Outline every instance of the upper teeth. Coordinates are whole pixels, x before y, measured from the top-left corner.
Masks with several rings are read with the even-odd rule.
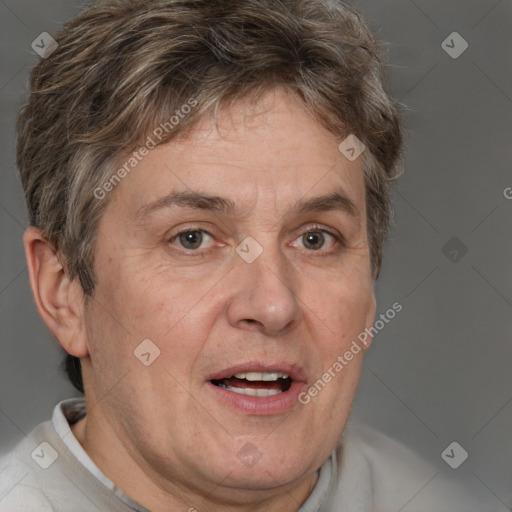
[[[281,372],[248,372],[244,373],[238,373],[233,376],[237,378],[244,379],[250,381],[275,381],[281,378],[285,379],[289,377],[289,375]]]

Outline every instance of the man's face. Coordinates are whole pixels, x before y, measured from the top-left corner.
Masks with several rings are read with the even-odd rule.
[[[337,150],[340,141],[314,121],[300,106],[280,92],[268,93],[255,107],[242,102],[221,115],[218,130],[205,118],[186,140],[172,142],[152,150],[116,188],[100,222],[95,256],[96,290],[86,310],[85,323],[90,357],[83,360],[90,421],[113,433],[137,464],[161,478],[205,488],[269,489],[299,481],[311,475],[330,454],[345,427],[359,378],[363,352],[359,353],[305,405],[298,399],[346,352],[359,333],[372,324],[375,307],[366,228],[365,197],[362,157],[351,163]],[[161,351],[149,366],[156,353],[149,342],[136,349],[147,338]]]

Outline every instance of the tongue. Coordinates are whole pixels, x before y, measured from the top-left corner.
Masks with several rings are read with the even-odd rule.
[[[276,381],[249,381],[244,379],[240,379],[235,377],[230,377],[222,381],[223,384],[233,387],[240,388],[265,389],[273,389],[281,391],[282,389],[282,380],[280,379]]]

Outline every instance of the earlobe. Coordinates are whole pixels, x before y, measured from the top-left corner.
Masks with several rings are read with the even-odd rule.
[[[26,229],[24,236],[24,245],[31,287],[38,311],[46,325],[62,346],[66,352],[77,357],[84,357],[88,355],[87,344],[83,322],[84,298],[80,285],[77,280],[71,281],[67,272],[59,259],[59,255],[52,245],[47,241],[39,229],[32,226]]]

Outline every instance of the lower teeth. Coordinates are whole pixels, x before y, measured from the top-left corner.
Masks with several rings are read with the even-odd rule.
[[[239,394],[253,396],[262,397],[266,397],[276,395],[282,393],[282,390],[272,389],[264,389],[242,388],[238,388],[230,386],[223,384],[219,384],[219,387]]]

